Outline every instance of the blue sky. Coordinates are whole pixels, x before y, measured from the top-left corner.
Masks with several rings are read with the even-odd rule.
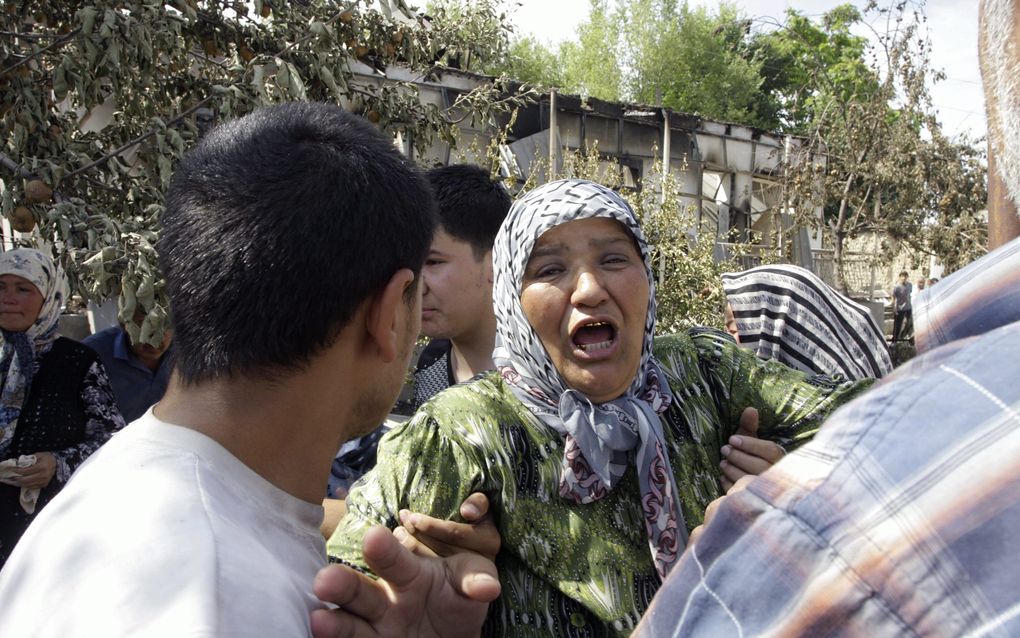
[[[930,0],[926,7],[930,35],[933,42],[933,64],[946,73],[947,79],[932,88],[932,96],[945,131],[951,134],[968,133],[975,138],[985,134],[984,104],[981,89],[977,55],[977,0]],[[511,11],[512,19],[521,33],[530,33],[547,42],[554,42],[573,37],[577,26],[587,14],[589,0],[511,0],[508,4],[520,5]],[[767,22],[782,21],[788,5],[808,15],[819,15],[842,2],[835,0],[799,0],[792,2],[781,0],[735,0],[747,16]],[[716,5],[711,0],[690,0],[692,4]],[[856,0],[854,4],[863,5],[862,0]]]

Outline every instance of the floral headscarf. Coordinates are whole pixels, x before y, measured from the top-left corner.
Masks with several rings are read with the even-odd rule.
[[[514,203],[494,242],[494,304],[497,320],[497,335],[493,361],[515,395],[544,423],[564,436],[565,446],[559,495],[579,503],[590,503],[607,495],[623,476],[629,464],[636,464],[641,493],[641,503],[653,558],[660,577],[665,577],[686,544],[686,531],[678,503],[675,483],[666,450],[659,414],[668,409],[672,396],[661,368],[652,355],[655,317],[654,283],[648,247],[632,209],[617,193],[596,183],[575,179],[552,182],[531,191]],[[564,223],[592,218],[606,218],[618,221],[633,235],[639,248],[649,281],[649,298],[640,363],[633,382],[621,398],[595,405],[585,395],[567,386],[524,313],[520,300],[525,269],[537,239],[545,232]]]
[[[15,275],[30,281],[45,298],[35,322],[24,332],[12,332],[0,329],[1,337],[0,376],[3,380],[3,386],[0,392],[0,459],[5,458],[16,427],[23,403],[28,395],[32,380],[38,369],[40,357],[47,352],[58,337],[58,323],[65,296],[64,282],[51,259],[41,252],[33,249],[21,248],[0,253],[0,275]]]

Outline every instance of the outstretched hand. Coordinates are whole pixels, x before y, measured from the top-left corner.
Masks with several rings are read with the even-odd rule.
[[[500,588],[494,563],[475,553],[458,553],[447,558],[437,558],[415,554],[405,548],[386,527],[377,526],[368,531],[363,540],[363,555],[367,564],[380,579],[375,580],[347,566],[332,564],[319,571],[314,584],[314,592],[321,600],[339,605],[338,609],[313,611],[310,619],[314,638],[406,637],[477,636],[486,615],[489,602],[499,596]]]
[[[757,409],[749,407],[742,412],[738,430],[720,450],[723,457],[720,467],[722,473],[721,480],[724,489],[728,492],[739,479],[748,475],[759,475],[776,463],[785,455],[785,450],[777,444],[757,437],[759,420]]]

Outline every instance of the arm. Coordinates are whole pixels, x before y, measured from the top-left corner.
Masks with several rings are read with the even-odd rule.
[[[322,500],[322,505],[324,509],[324,516],[322,524],[320,526],[320,532],[327,541],[335,530],[339,523],[346,513],[346,502],[342,499],[337,499],[327,498]]]
[[[758,437],[778,443],[788,452],[811,439],[828,415],[866,390],[875,380],[869,379],[855,382],[841,381],[818,375],[811,376],[773,361],[763,361],[752,352],[737,346],[720,334],[713,332],[701,332],[694,337],[701,364],[708,372],[724,424],[731,424],[731,429],[720,433],[725,440],[737,430],[741,413],[747,406],[756,408],[759,415]]]
[[[383,525],[391,528],[398,527],[401,509],[419,512],[441,519],[457,518],[461,504],[472,492],[483,488],[480,467],[473,455],[451,439],[428,413],[420,412],[413,420],[392,430],[379,444],[376,467],[363,477],[346,501],[347,512],[327,543],[327,550],[331,560],[344,562],[362,568],[368,567],[362,556],[362,541],[372,526]]]

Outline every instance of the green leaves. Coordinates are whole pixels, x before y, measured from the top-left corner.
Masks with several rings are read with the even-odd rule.
[[[499,87],[483,83],[477,90],[458,93],[453,110],[422,103],[414,85],[359,79],[350,71],[355,56],[382,69],[399,61],[421,76],[431,72],[439,50],[457,51],[466,65],[481,61],[505,44],[506,30],[497,18],[495,2],[468,3],[462,15],[448,9],[434,15],[431,27],[412,14],[381,15],[370,0],[252,3],[215,0],[81,0],[72,3],[47,0],[20,0],[17,12],[0,11],[0,44],[5,58],[27,61],[0,80],[0,137],[5,167],[0,167],[0,205],[6,215],[23,205],[22,170],[35,174],[55,190],[55,202],[28,205],[39,223],[36,238],[56,245],[76,292],[96,301],[118,296],[122,313],[141,306],[147,317],[141,333],[161,335],[167,305],[155,253],[163,195],[178,161],[196,142],[202,128],[271,103],[289,100],[313,100],[355,105],[367,117],[372,110],[379,126],[401,133],[422,151],[438,136],[455,142],[452,123],[459,117],[489,121],[515,103]],[[461,24],[446,19],[456,14],[465,18]]]

